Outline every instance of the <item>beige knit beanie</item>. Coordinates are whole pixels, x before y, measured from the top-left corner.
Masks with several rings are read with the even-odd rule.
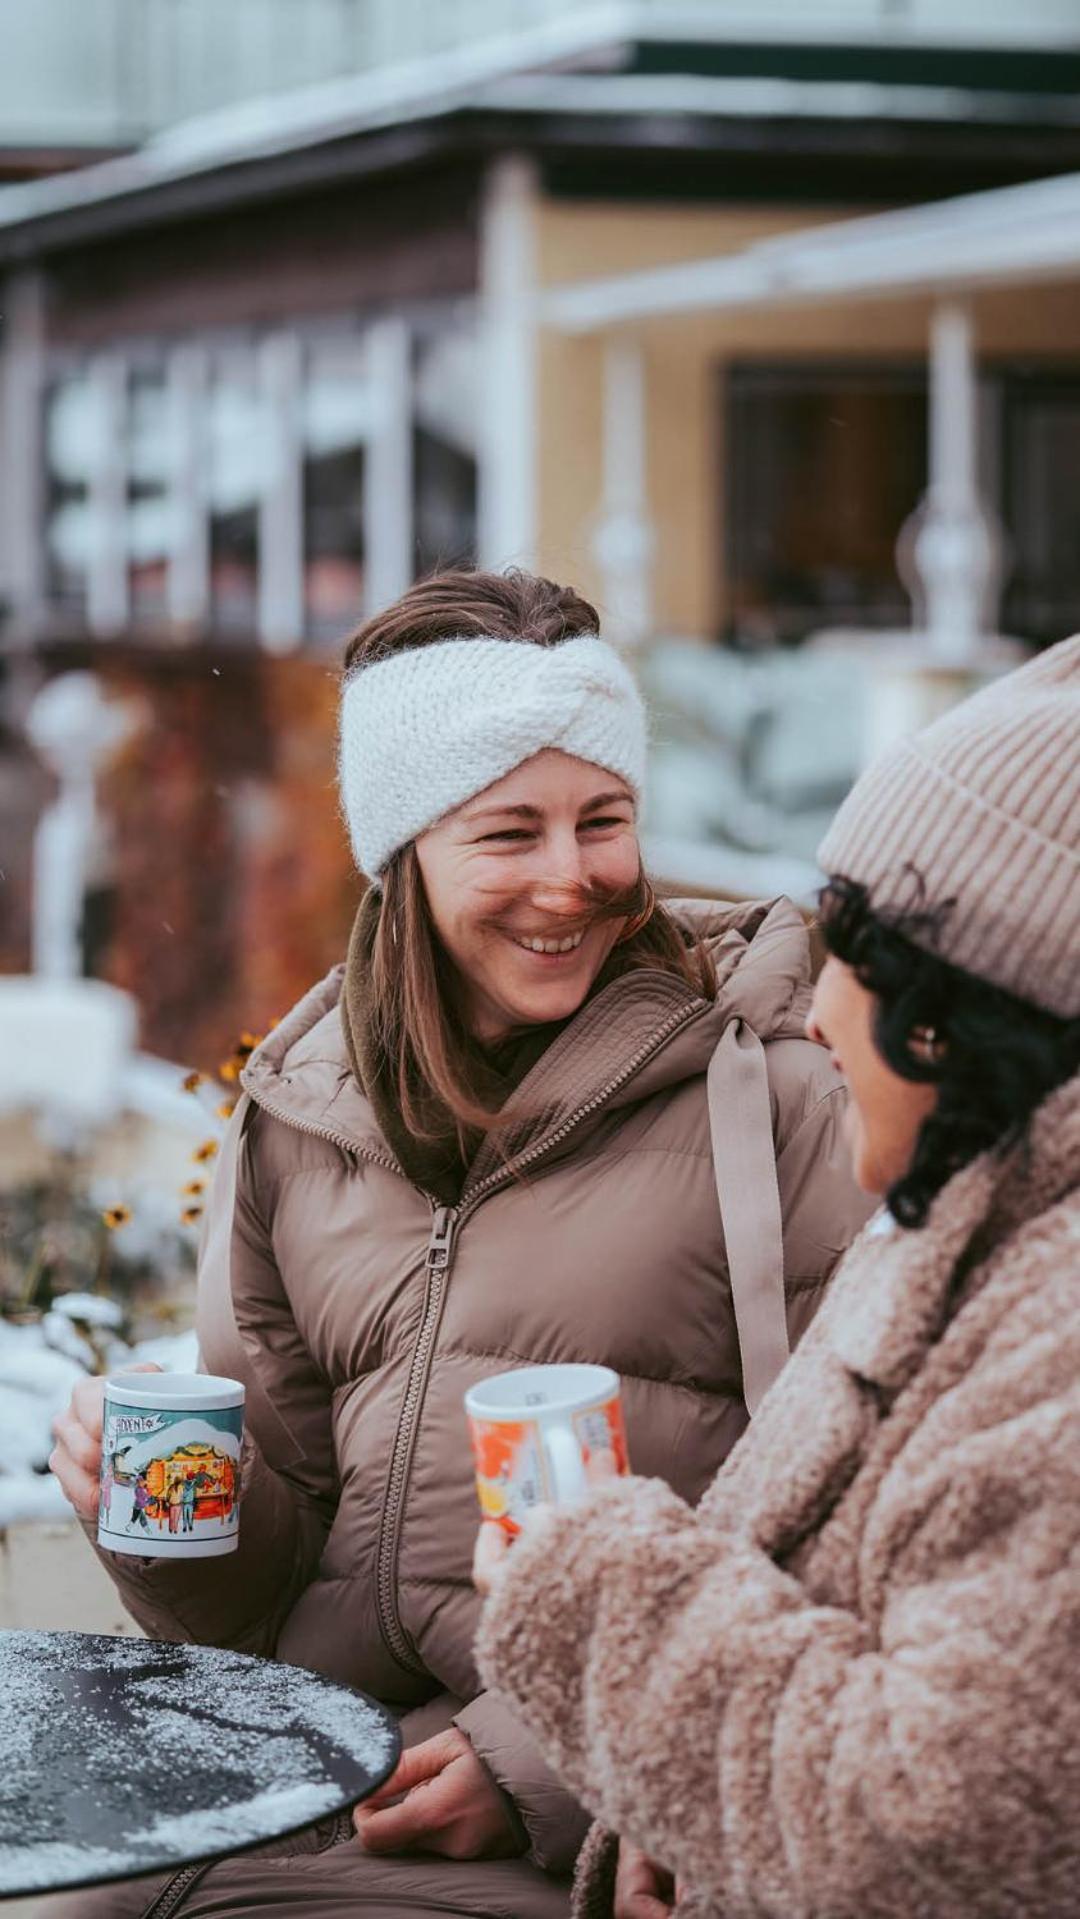
[[[941,909],[935,925],[910,934],[914,943],[955,965],[1061,1017],[1080,1017],[1080,634],[1049,649],[1018,670],[994,682],[871,764],[844,802],[817,852],[823,871],[863,884],[876,911],[902,914]]]

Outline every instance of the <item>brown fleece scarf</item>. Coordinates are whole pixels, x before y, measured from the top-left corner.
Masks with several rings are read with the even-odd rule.
[[[450,1206],[458,1201],[479,1136],[470,1151],[463,1152],[450,1115],[446,1116],[445,1134],[436,1141],[417,1140],[404,1124],[391,1066],[377,1036],[371,1014],[370,974],[372,953],[381,910],[381,893],[372,887],[360,902],[350,938],[340,1004],[344,1039],[353,1076],[373,1107],[378,1126],[407,1177],[422,1190]],[[489,1047],[477,1048],[485,1101],[496,1109],[501,1106],[569,1021],[528,1027]]]

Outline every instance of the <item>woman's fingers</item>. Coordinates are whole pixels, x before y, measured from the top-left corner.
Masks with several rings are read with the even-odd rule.
[[[87,1377],[76,1381],[68,1407],[52,1421],[52,1431],[57,1443],[49,1457],[49,1466],[69,1501],[80,1515],[89,1519],[97,1514],[105,1381],[102,1377]],[[125,1369],[132,1372],[159,1372],[164,1370],[154,1363],[142,1362]]]
[[[91,1519],[97,1512],[101,1450],[101,1407],[105,1382],[99,1379],[87,1379],[77,1382],[68,1407],[52,1421],[52,1431],[57,1443],[49,1457],[49,1466],[70,1503],[81,1516]]]
[[[91,1474],[98,1472],[101,1456],[100,1425],[96,1435],[82,1422],[71,1406],[52,1420],[52,1432],[60,1447],[76,1466]]]
[[[473,1570],[473,1581],[479,1592],[486,1596],[492,1592],[504,1569],[509,1543],[507,1536],[501,1525],[492,1521],[484,1521],[480,1526],[474,1551]]]
[[[353,1810],[353,1823],[367,1850],[377,1854],[406,1850],[431,1838],[433,1811],[430,1796],[419,1790],[441,1775],[457,1756],[465,1737],[452,1728],[403,1752],[396,1770],[378,1791]]]
[[[100,1443],[102,1433],[105,1380],[100,1377],[87,1377],[76,1382],[67,1413],[79,1423],[94,1441]]]
[[[89,1519],[95,1518],[98,1506],[99,1483],[97,1474],[88,1472],[74,1462],[62,1446],[58,1445],[49,1456],[49,1467],[69,1502],[80,1516]]]
[[[667,1919],[674,1905],[674,1891],[671,1877],[643,1851],[625,1841],[620,1842],[614,1902],[614,1919]]]
[[[620,1476],[618,1460],[613,1449],[609,1447],[600,1447],[591,1451],[585,1465],[585,1476],[590,1487],[596,1487]]]
[[[395,1770],[381,1786],[355,1809],[357,1815],[364,1816],[389,1804],[419,1784],[436,1776],[443,1771],[459,1751],[456,1741],[447,1742],[445,1735],[438,1735],[404,1751]]]

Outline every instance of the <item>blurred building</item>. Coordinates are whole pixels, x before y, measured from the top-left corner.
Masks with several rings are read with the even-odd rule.
[[[595,596],[611,633],[639,653],[662,716],[654,829],[674,878],[735,891],[803,881],[818,826],[849,781],[863,744],[849,691],[876,638],[929,619],[916,551],[930,464],[931,370],[937,365],[938,460],[963,482],[953,530],[984,627],[1043,644],[1080,624],[1080,267],[1074,242],[1032,268],[992,237],[967,269],[960,242],[991,216],[955,214],[945,232],[887,229],[867,217],[1020,187],[1080,170],[1080,3],[1032,0],[1023,8],[947,0],[553,2],[382,0],[0,0],[1,303],[0,796],[5,816],[0,965],[28,964],[30,837],[44,787],[21,736],[27,704],[45,676],[89,665],[142,716],[108,779],[109,834],[88,887],[84,964],[138,994],[147,1044],[175,1058],[209,1059],[237,1025],[259,1026],[340,955],[357,888],[333,806],[333,725],[341,636],[425,569],[464,558],[537,565]],[[814,636],[850,631],[847,651]]]

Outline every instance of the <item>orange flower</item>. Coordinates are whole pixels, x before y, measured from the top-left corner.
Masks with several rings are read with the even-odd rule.
[[[215,1157],[218,1151],[218,1142],[212,1138],[200,1144],[195,1150],[191,1157],[197,1162],[205,1162]]]
[[[123,1204],[117,1204],[103,1210],[101,1216],[104,1223],[110,1230],[115,1230],[129,1223],[133,1216],[132,1211],[129,1207]]]
[[[244,1061],[236,1055],[218,1065],[218,1075],[221,1080],[230,1083],[238,1080],[240,1071]]]
[[[225,1101],[218,1105],[215,1110],[216,1116],[220,1119],[226,1121],[230,1118],[235,1108],[236,1101]]]
[[[183,1196],[196,1196],[204,1192],[206,1188],[206,1181],[202,1179],[192,1179],[185,1184],[182,1189]]]
[[[236,1048],[236,1055],[245,1061],[261,1042],[263,1036],[246,1032],[241,1033]]]
[[[194,1093],[203,1082],[205,1077],[199,1070],[193,1070],[182,1079],[182,1090],[189,1093]]]
[[[196,1223],[203,1215],[203,1208],[200,1206],[190,1206],[183,1209],[181,1213],[181,1220],[183,1224],[188,1225]]]

